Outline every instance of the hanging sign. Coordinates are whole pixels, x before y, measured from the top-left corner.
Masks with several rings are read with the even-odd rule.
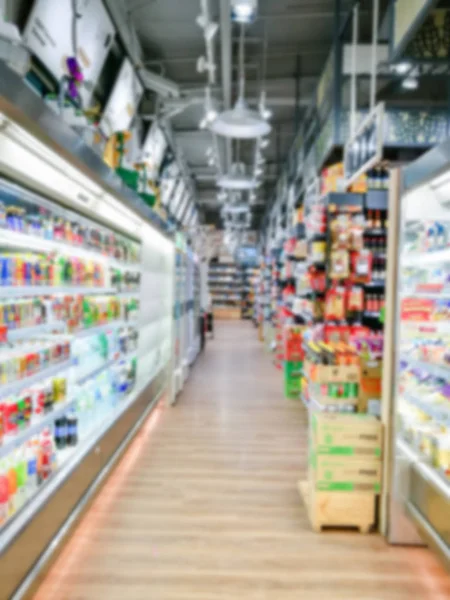
[[[105,108],[100,124],[100,128],[105,135],[109,137],[115,133],[128,130],[137,111],[143,92],[143,87],[138,78],[134,70],[131,62],[126,58],[123,62],[119,74]]]
[[[159,172],[167,147],[167,142],[163,130],[154,122],[143,145],[142,152],[142,161],[147,164],[150,176],[156,178]]]
[[[363,174],[378,164],[382,158],[383,153],[384,131],[384,116],[385,108],[384,103],[379,103],[372,112],[362,120],[353,137],[349,140],[345,146],[344,155],[344,162],[346,185],[348,187]]]
[[[39,59],[58,81],[69,74],[69,59],[76,59],[82,74],[84,83],[79,89],[79,94],[86,109],[91,99],[92,94],[114,38],[115,32],[114,27],[103,4],[102,0],[79,0],[75,3],[71,0],[35,0],[34,4],[23,34],[23,41],[30,51]],[[74,3],[78,17],[73,14]]]

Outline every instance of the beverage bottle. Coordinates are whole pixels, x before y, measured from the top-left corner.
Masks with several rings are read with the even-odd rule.
[[[67,419],[67,445],[71,447],[76,446],[78,442],[78,419],[76,414],[73,408],[69,413]]]
[[[9,457],[6,462],[7,468],[8,490],[8,515],[9,517],[13,516],[16,512],[17,508],[16,504],[17,482],[17,477],[16,472],[14,468],[13,458]]]
[[[63,416],[55,421],[55,432],[54,436],[55,444],[57,449],[63,449],[66,447],[67,437],[67,420],[65,416]]]
[[[4,461],[0,463],[0,527],[2,527],[6,522],[8,518],[9,496],[9,486],[6,466]]]
[[[27,498],[27,490],[26,486],[27,480],[27,465],[26,461],[24,448],[22,447],[16,452],[15,459],[15,465],[17,484],[17,510],[19,510],[23,507],[26,502]]]
[[[25,457],[27,468],[27,473],[26,494],[27,500],[31,499],[35,494],[38,488],[38,472],[37,449],[37,444],[34,439],[27,444],[25,453]]]
[[[55,449],[50,430],[47,428],[42,433],[40,441],[40,466],[41,470],[39,474],[41,481],[45,481],[49,478],[56,467],[56,460]]]

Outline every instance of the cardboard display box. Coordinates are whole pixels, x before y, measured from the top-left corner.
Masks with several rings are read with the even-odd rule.
[[[326,455],[318,455],[314,453],[311,458],[310,479],[311,488],[318,491],[341,492],[366,492],[374,494],[379,494],[381,489],[382,465],[381,461],[369,457],[358,459],[346,456]]]
[[[358,384],[332,384],[309,384],[309,391],[312,398],[319,404],[323,406],[358,406],[359,388]]]
[[[312,383],[323,384],[329,384],[334,383],[339,384],[350,383],[359,384],[360,380],[360,367],[356,365],[346,366],[338,366],[316,365],[308,361],[305,364],[305,372]]]
[[[357,457],[368,456],[380,459],[382,452],[382,425],[380,421],[371,415],[357,414],[349,414],[315,413],[312,417],[312,435],[311,446],[316,454]]]

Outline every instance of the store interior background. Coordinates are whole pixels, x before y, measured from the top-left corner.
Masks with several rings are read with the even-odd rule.
[[[0,0],[0,235],[3,368],[0,390],[1,418],[0,477],[0,598],[23,598],[37,589],[38,581],[123,454],[160,401],[176,410],[204,351],[239,321],[252,332],[279,382],[279,403],[294,403],[305,419],[310,461],[309,475],[292,482],[298,493],[299,510],[307,509],[312,529],[352,527],[381,537],[394,546],[427,547],[447,569],[450,563],[450,408],[448,347],[450,247],[450,0],[113,0]],[[333,464],[319,439],[335,419],[353,439],[338,450],[349,462]],[[37,352],[39,365],[20,377],[8,361],[24,352],[25,339],[33,350],[51,347],[51,365]],[[355,469],[338,491],[324,481],[340,469]],[[320,461],[333,468],[320,478]],[[370,472],[369,482],[360,481],[361,471]],[[242,98],[252,113],[239,111]],[[242,133],[251,118],[253,132]]]

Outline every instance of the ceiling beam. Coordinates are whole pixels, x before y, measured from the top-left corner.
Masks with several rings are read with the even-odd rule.
[[[231,108],[232,94],[232,45],[231,22],[230,16],[231,12],[230,0],[220,0],[220,21],[221,43],[221,54],[223,102],[224,110],[228,110]],[[229,170],[232,160],[232,152],[231,141],[227,140],[225,145],[226,151],[226,155],[224,163],[225,173]]]

